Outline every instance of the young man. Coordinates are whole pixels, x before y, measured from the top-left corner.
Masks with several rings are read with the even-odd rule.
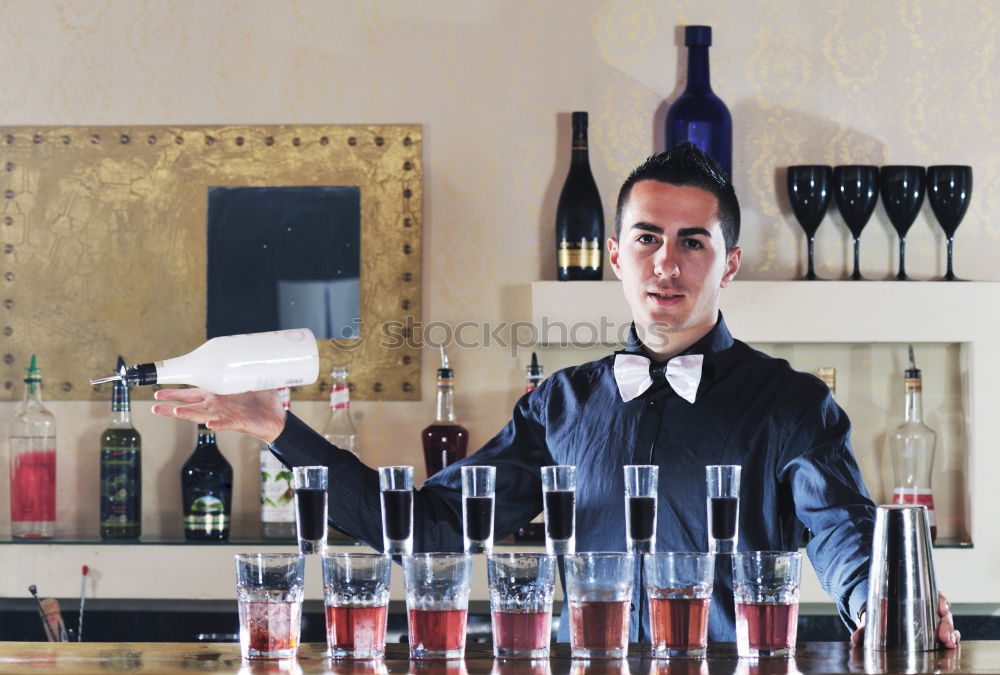
[[[616,236],[608,240],[610,261],[634,316],[633,328],[624,349],[601,360],[557,372],[519,401],[507,426],[474,455],[430,478],[415,496],[415,551],[442,551],[462,548],[460,464],[497,466],[495,537],[505,537],[541,511],[540,466],[559,464],[577,465],[577,550],[625,550],[623,465],[659,464],[657,550],[698,551],[706,549],[705,465],[741,464],[742,480],[739,532],[741,550],[796,550],[806,527],[811,535],[807,550],[820,579],[849,627],[863,622],[874,512],[849,444],[850,423],[823,383],[732,338],[719,311],[719,294],[740,269],[739,208],[735,192],[716,164],[691,144],[650,158],[630,175],[620,191],[616,213]],[[325,464],[330,467],[330,520],[340,529],[381,549],[381,521],[377,475],[349,453],[334,448],[290,413],[286,416],[270,391],[221,398],[200,390],[161,390],[156,398],[189,404],[182,407],[156,405],[153,412],[208,423],[215,429],[237,429],[263,439],[287,465]],[[720,557],[710,618],[710,640],[735,640],[731,569]],[[648,610],[644,592],[637,587],[632,605],[631,640],[649,640]],[[950,647],[958,640],[943,600],[940,639]],[[569,635],[564,620],[559,635]]]

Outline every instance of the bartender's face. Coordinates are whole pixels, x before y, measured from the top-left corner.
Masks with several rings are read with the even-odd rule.
[[[613,237],[608,240],[609,258],[616,276],[620,279],[640,335],[647,347],[658,353],[671,352],[670,343],[684,348],[712,329],[717,319],[720,290],[732,280],[740,266],[741,250],[737,247],[727,252],[717,214],[718,202],[711,193],[695,187],[674,185],[652,180],[643,180],[634,184],[622,212],[620,240]],[[661,336],[660,345],[655,338],[656,334]]]

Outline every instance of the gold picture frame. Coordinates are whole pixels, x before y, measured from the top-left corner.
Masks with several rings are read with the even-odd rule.
[[[110,372],[119,353],[130,363],[157,360],[187,353],[206,340],[206,191],[210,187],[356,186],[360,188],[361,254],[360,267],[360,339],[320,340],[321,376],[317,383],[295,389],[295,398],[320,399],[328,395],[332,365],[348,365],[354,398],[362,400],[419,400],[420,349],[404,339],[387,348],[381,339],[388,325],[410,326],[419,321],[421,309],[422,133],[420,125],[286,125],[266,126],[0,127],[2,161],[0,223],[3,253],[1,397],[19,398],[24,370],[32,354],[38,354],[47,399],[101,400],[110,397],[108,385],[90,387],[89,378]],[[150,388],[136,388],[134,397],[150,398]]]

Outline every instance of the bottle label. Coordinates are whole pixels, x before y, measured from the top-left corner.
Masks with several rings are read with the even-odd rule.
[[[330,403],[330,408],[335,409],[344,409],[349,408],[349,387],[346,385],[334,385],[331,390]]]
[[[55,487],[56,455],[55,450],[33,450],[22,452],[14,451],[18,444],[28,443],[36,447],[40,445],[55,445],[54,437],[28,438],[10,436],[10,442],[14,455],[11,461],[11,521],[16,522],[54,522],[56,509],[55,500]]]
[[[213,495],[203,495],[196,498],[185,514],[184,523],[185,529],[202,532],[219,532],[229,528],[229,517],[225,512],[225,505],[221,499]]]
[[[597,269],[601,266],[601,252],[600,243],[596,238],[591,240],[587,239],[572,242],[566,241],[559,242],[558,259],[558,267],[563,268],[577,267]]]
[[[281,523],[295,522],[294,497],[294,491],[292,485],[292,472],[281,463],[266,446],[260,453],[261,487],[261,518],[262,522]]]
[[[894,488],[893,499],[893,504],[918,504],[923,505],[927,508],[929,525],[936,528],[936,521],[934,507],[934,502],[932,489],[926,488],[912,488],[898,487]]]
[[[905,384],[905,393],[919,393],[922,389],[922,385],[921,378],[905,378],[904,382]]]
[[[139,451],[135,449],[110,449],[102,448],[100,467],[101,493],[100,508],[100,520],[103,527],[116,527],[138,524],[141,517],[141,468]]]

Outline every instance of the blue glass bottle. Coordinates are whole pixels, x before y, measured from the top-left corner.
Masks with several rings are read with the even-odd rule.
[[[667,150],[689,140],[715,159],[730,177],[732,166],[732,120],[728,109],[721,99],[712,92],[710,81],[709,51],[712,41],[712,30],[710,26],[686,26],[685,31],[685,45],[688,49],[688,71],[686,87],[683,93],[669,108],[666,119],[666,138]]]

